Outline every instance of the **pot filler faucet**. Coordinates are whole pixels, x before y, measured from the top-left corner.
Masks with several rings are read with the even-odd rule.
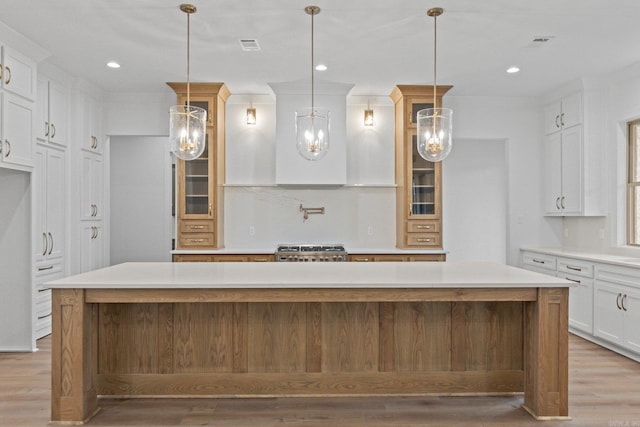
[[[325,211],[325,207],[312,208],[310,207],[306,208],[301,204],[300,203],[299,210],[301,212],[303,212],[303,222],[306,221],[311,214],[323,214],[324,216]]]

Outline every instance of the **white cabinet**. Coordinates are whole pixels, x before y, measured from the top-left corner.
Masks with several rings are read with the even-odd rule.
[[[544,171],[544,212],[546,216],[600,216],[605,214],[604,175],[604,145],[602,141],[605,127],[604,118],[604,90],[585,87],[582,91],[577,92],[551,103],[545,107]]]
[[[599,267],[596,275],[595,292],[594,332],[595,336],[603,339],[635,353],[640,353],[640,269],[604,265]]]
[[[80,220],[91,220],[102,219],[104,214],[104,208],[103,204],[104,196],[103,182],[104,172],[103,155],[83,151],[81,162],[81,180],[80,184],[81,188],[81,215]]]
[[[34,161],[35,165],[33,173],[34,191],[34,218],[33,243],[34,259],[36,263],[45,262],[64,257],[65,251],[65,240],[66,198],[65,194],[66,154],[64,150],[37,144],[35,150]]]
[[[553,276],[556,276],[557,266],[557,261],[556,257],[544,254],[531,252],[522,252],[522,267],[525,269]]]
[[[582,104],[582,98],[581,93],[577,92],[547,105],[544,110],[545,128],[545,134],[551,134],[581,124],[583,119]]]
[[[81,272],[86,272],[101,268],[104,266],[104,247],[105,243],[104,228],[101,221],[92,221],[83,223],[81,239]]]
[[[584,332],[589,334],[593,334],[593,320],[594,282],[593,278],[594,272],[594,264],[580,260],[564,258],[558,258],[557,263],[557,277],[572,281],[578,285],[569,289],[569,322],[570,328]]]
[[[102,123],[102,111],[101,104],[96,99],[86,94],[83,98],[83,118],[81,147],[90,151],[95,152],[102,153],[103,149],[102,130],[101,131]]]
[[[41,141],[51,142],[61,145],[67,145],[67,101],[68,95],[66,89],[61,85],[53,81],[42,78],[38,78],[38,92],[36,106],[36,138]]]
[[[0,167],[5,167],[15,169],[24,169],[32,167],[33,122],[33,103],[24,99],[5,92],[5,93],[0,92]]]
[[[33,102],[36,92],[36,66],[33,60],[6,46],[0,46],[0,88],[6,92],[14,94],[24,98]]]

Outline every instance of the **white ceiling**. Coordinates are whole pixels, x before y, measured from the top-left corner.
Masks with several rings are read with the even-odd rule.
[[[426,15],[427,9],[438,5],[446,10],[438,20],[438,84],[454,84],[451,95],[537,96],[576,78],[595,77],[622,69],[640,61],[640,0],[240,0],[192,0],[198,10],[191,18],[191,81],[223,81],[234,94],[262,94],[271,92],[266,83],[310,79],[310,17],[303,10],[306,5],[319,5],[323,11],[315,18],[316,61],[327,64],[329,70],[315,75],[318,79],[355,84],[352,94],[369,95],[387,95],[395,84],[431,84],[433,80],[433,19]],[[1,0],[0,20],[46,49],[51,55],[47,60],[66,71],[95,83],[107,91],[124,92],[154,92],[167,90],[166,81],[184,81],[186,77],[186,15],[179,10],[180,0]],[[238,39],[257,38],[262,50],[258,52],[243,52]],[[553,36],[552,41],[542,45],[531,42],[537,36]],[[119,70],[107,69],[105,62],[115,59],[123,65]],[[514,76],[504,72],[510,65],[518,65],[522,71]]]

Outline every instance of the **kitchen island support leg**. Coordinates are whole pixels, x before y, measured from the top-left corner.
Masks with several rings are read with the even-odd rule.
[[[525,394],[523,408],[536,418],[541,420],[552,419],[568,419],[568,288],[539,288],[537,301],[527,302],[525,308],[525,367],[524,390]]]
[[[53,322],[55,322],[52,333],[52,395],[51,418],[52,423],[71,424],[82,424],[92,418],[99,409],[97,405],[97,397],[93,384],[93,380],[97,361],[95,353],[96,345],[94,333],[96,329],[92,323],[98,319],[93,311],[97,308],[94,304],[85,304],[84,299],[85,291],[81,289],[54,289],[52,293],[53,299]]]

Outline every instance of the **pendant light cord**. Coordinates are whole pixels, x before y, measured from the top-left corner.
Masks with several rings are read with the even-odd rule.
[[[315,12],[312,12],[311,15],[311,114],[313,118],[314,112],[313,113],[314,106],[314,18]]]
[[[190,103],[190,47],[190,14],[191,13],[187,12],[187,110],[189,109]]]
[[[437,15],[434,15],[434,74],[433,95],[434,109],[438,108],[437,107],[436,88],[436,75],[437,47]],[[434,113],[435,115],[435,110]]]

